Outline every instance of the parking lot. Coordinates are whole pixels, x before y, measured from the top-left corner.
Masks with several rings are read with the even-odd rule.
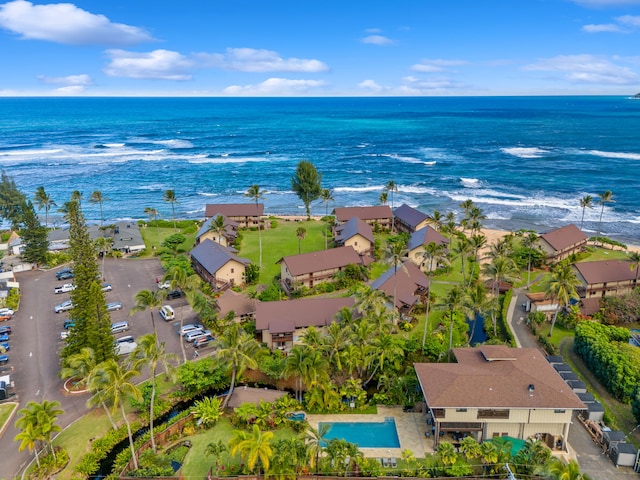
[[[9,361],[7,365],[15,385],[14,391],[22,408],[28,401],[58,400],[66,414],[59,417],[59,424],[64,428],[86,412],[87,394],[73,395],[65,392],[62,381],[58,376],[60,370],[59,351],[65,345],[60,333],[65,331],[64,323],[69,317],[68,312],[54,313],[54,306],[69,299],[69,292],[55,294],[53,289],[73,280],[56,280],[56,269],[49,271],[34,270],[18,273],[17,278],[22,294],[20,308],[11,320],[0,324],[11,326]],[[104,281],[112,285],[112,290],[105,293],[106,302],[121,302],[124,308],[110,312],[112,322],[127,321],[131,329],[114,336],[130,335],[134,337],[154,332],[149,310],[129,315],[135,304],[135,295],[142,289],[157,290],[156,279],[164,274],[158,259],[107,259],[104,264]],[[168,322],[163,321],[156,310],[154,314],[159,341],[165,342],[167,351],[176,353],[182,361],[181,341],[178,332],[181,317],[185,323],[196,322],[197,318],[183,297],[164,301],[163,305],[171,305],[175,312],[175,320]],[[33,457],[28,450],[18,453],[18,444],[12,441],[17,432],[12,423],[0,438],[0,448],[5,454],[0,470],[0,478],[13,478]],[[187,359],[193,357],[194,349],[188,343],[185,348]]]

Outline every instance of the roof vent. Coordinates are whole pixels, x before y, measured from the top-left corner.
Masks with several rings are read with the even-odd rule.
[[[532,395],[535,389],[535,388],[534,384],[529,384],[528,389],[529,394]]]

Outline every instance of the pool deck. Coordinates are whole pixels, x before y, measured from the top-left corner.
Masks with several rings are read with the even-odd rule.
[[[410,412],[404,412],[402,407],[395,407],[377,406],[378,414],[307,414],[307,420],[310,425],[317,429],[320,422],[384,422],[385,418],[390,417],[394,418],[401,448],[359,448],[366,458],[394,458],[399,459],[403,450],[411,450],[415,457],[424,457],[426,453],[433,453],[433,439],[424,437],[426,432],[431,430],[426,423],[426,415],[422,413]]]

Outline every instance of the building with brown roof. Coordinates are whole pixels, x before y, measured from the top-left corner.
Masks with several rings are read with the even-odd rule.
[[[192,249],[190,253],[191,261],[194,271],[205,281],[209,283],[214,290],[225,290],[236,285],[241,286],[245,284],[245,274],[246,266],[250,264],[250,260],[236,256],[237,250],[230,247],[225,247],[209,239],[206,239]]]
[[[264,228],[268,225],[263,221],[264,213],[264,204],[260,203],[247,203],[245,204],[207,204],[205,207],[205,219],[209,219],[217,214],[220,214],[238,223],[240,228],[257,228],[259,227]]]
[[[257,300],[250,298],[246,295],[232,290],[227,290],[215,300],[217,314],[219,318],[224,318],[233,313],[233,320],[236,322],[241,322],[254,319]]]
[[[342,298],[313,298],[268,302],[258,302],[256,306],[256,331],[260,338],[269,348],[287,351],[300,342],[300,338],[309,327],[313,326],[323,332],[326,327],[336,320],[336,315],[344,308],[353,308],[355,301],[353,297],[344,297]]]
[[[367,223],[357,217],[352,217],[348,222],[335,228],[335,242],[337,246],[351,246],[359,255],[372,255],[374,250],[375,238],[371,226]]]
[[[390,230],[392,226],[393,213],[390,207],[386,205],[382,206],[347,207],[335,208],[332,212],[335,216],[337,226],[345,223],[355,216],[359,218],[370,225],[375,229],[376,227],[385,230]]]
[[[494,437],[509,436],[525,440],[529,438],[544,438],[552,448],[558,445],[565,451],[573,412],[586,409],[585,405],[550,364],[541,351],[535,348],[513,348],[497,345],[484,345],[477,348],[458,348],[452,349],[458,363],[419,363],[414,365],[427,407],[434,424],[436,446],[442,432],[455,432],[472,435],[480,442]]]
[[[287,292],[291,292],[296,289],[302,287],[312,288],[320,282],[333,282],[335,275],[349,265],[362,265],[364,261],[351,245],[337,248],[284,257],[277,261],[281,266],[281,283]]]
[[[412,233],[407,245],[408,257],[412,262],[420,267],[424,271],[434,270],[438,268],[437,262],[432,261],[424,256],[427,247],[431,242],[438,246],[443,245],[445,249],[448,249],[450,240],[431,227],[426,226]]]
[[[636,270],[630,268],[630,263],[623,260],[602,260],[604,261],[586,262],[580,262],[573,265],[577,276],[582,284],[577,290],[579,295],[583,298],[602,297],[606,295],[619,295],[630,292],[637,286]]]
[[[408,205],[404,204],[393,210],[395,227],[398,232],[405,232],[411,234],[427,226],[430,219],[428,215]]]
[[[400,315],[409,315],[415,306],[421,303],[424,296],[426,295],[430,285],[430,281],[424,273],[412,262],[408,261],[400,265],[391,267],[377,279],[371,283],[371,288],[382,291],[389,299],[393,300],[395,295],[395,308],[399,311]]]
[[[555,229],[540,235],[537,243],[545,254],[548,262],[555,263],[568,257],[572,254],[578,252],[584,248],[587,244],[588,236],[572,223],[568,225]]]
[[[238,223],[220,214],[216,214],[204,222],[197,233],[195,239],[196,244],[198,244],[204,240],[209,239],[224,246],[229,246],[233,244],[237,237]],[[213,227],[219,215],[223,218],[223,229],[219,232]]]

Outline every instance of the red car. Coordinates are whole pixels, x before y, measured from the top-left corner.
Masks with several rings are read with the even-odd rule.
[[[11,320],[12,317],[9,315],[0,315],[0,322]]]

